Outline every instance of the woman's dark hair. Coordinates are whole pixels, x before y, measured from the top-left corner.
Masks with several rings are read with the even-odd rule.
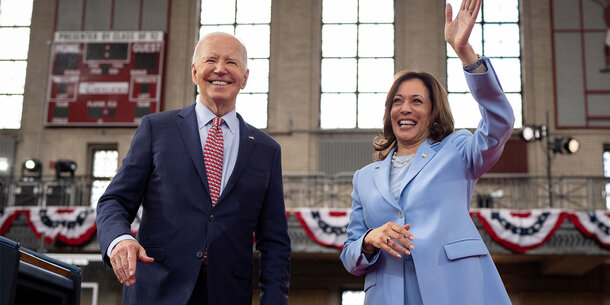
[[[435,77],[430,74],[425,72],[401,71],[395,75],[393,83],[387,95],[385,103],[384,121],[382,134],[374,138],[373,143],[375,151],[373,158],[376,161],[385,159],[392,148],[396,146],[396,137],[393,131],[390,112],[392,108],[394,98],[401,83],[410,79],[418,79],[422,81],[428,90],[432,107],[429,119],[429,127],[422,129],[429,131],[429,137],[436,142],[441,141],[454,131],[454,123],[447,97],[447,94],[444,88]]]

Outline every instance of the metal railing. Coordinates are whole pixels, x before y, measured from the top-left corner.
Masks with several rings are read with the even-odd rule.
[[[293,175],[284,175],[283,179],[284,195],[286,208],[315,207],[342,208],[347,208],[351,207],[351,203],[352,181],[353,173],[340,173],[335,175],[319,174]]]
[[[482,177],[477,184],[474,195],[471,201],[472,206],[485,206],[487,199],[491,207],[498,208],[521,209],[548,208],[554,208],[570,210],[606,210],[610,197],[606,190],[606,186],[610,184],[610,177],[594,176],[565,176],[551,177],[550,184],[548,177],[544,176],[487,174]],[[551,186],[550,193],[547,187]]]
[[[0,206],[90,206],[89,198],[91,187],[91,180],[84,177],[73,177],[56,180],[55,177],[44,177],[41,179],[9,180],[6,178],[0,178]]]
[[[610,197],[606,190],[610,183],[610,178],[598,176],[566,176],[552,177],[549,185],[547,176],[516,175],[512,174],[486,174],[478,182],[471,200],[471,207],[481,207],[515,209],[555,208],[570,210],[605,210],[610,202]],[[91,206],[92,179],[84,177],[75,177],[70,179],[56,181],[45,179],[38,181],[12,181],[0,178],[0,206]],[[341,173],[336,175],[318,174],[284,174],[284,190],[286,208],[314,207],[343,208],[351,208],[352,177],[353,173]],[[553,186],[550,193],[548,189],[548,185]]]
[[[478,182],[471,199],[471,207],[491,208],[524,209],[556,208],[570,210],[605,210],[610,202],[610,195],[606,191],[606,185],[610,185],[610,178],[597,176],[560,176],[551,178],[552,194],[552,202],[549,198],[548,181],[547,176],[540,176],[505,174],[486,174]],[[285,200],[287,208],[312,207],[351,208],[352,176],[351,172],[335,175],[314,174],[310,175],[285,175],[284,180],[284,186]]]

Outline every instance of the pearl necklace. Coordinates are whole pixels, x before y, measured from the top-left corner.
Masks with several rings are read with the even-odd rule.
[[[415,154],[406,156],[405,160],[398,160],[397,153],[398,152],[394,152],[392,156],[392,166],[395,168],[402,168],[408,165],[414,160]]]

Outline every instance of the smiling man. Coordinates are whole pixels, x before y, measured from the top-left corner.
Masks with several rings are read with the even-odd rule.
[[[198,44],[195,50],[191,67],[193,82],[198,86],[200,102],[219,117],[235,109],[236,97],[240,90],[245,88],[249,73],[247,66],[247,53],[245,47],[236,38],[231,35],[223,33],[212,33],[204,37]]]
[[[246,123],[235,109],[237,95],[247,84],[248,76],[246,48],[238,39],[227,33],[211,33],[202,38],[195,48],[191,68],[192,79],[199,92],[196,102],[187,108],[144,116],[121,168],[98,203],[97,218],[98,237],[105,263],[111,265],[117,278],[123,285],[123,304],[251,304],[253,275],[252,266],[253,233],[259,253],[259,285],[261,289],[260,304],[287,304],[290,273],[290,248],[283,196],[280,145],[269,136]],[[135,240],[130,234],[130,225],[141,205],[143,209],[141,224]]]

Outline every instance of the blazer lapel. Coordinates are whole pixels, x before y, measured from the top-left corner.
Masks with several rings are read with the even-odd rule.
[[[389,183],[389,178],[391,163],[391,156],[396,148],[393,148],[390,152],[386,158],[378,164],[375,168],[374,175],[374,181],[378,191],[386,201],[396,208],[400,209],[397,199],[394,198],[391,191]]]
[[[405,177],[400,186],[401,192],[417,174],[432,160],[436,153],[436,152],[433,148],[441,143],[430,144],[429,140],[425,140],[420,146],[417,151],[413,161],[408,169]]]
[[[203,150],[199,134],[195,109],[196,106],[192,105],[179,112],[179,116],[177,120],[177,124],[192,161],[206,190],[209,195],[209,188],[204,163]]]
[[[231,175],[221,195],[218,200],[219,203],[225,195],[229,193],[236,183],[246,167],[251,156],[251,153],[254,148],[256,144],[256,140],[252,133],[252,131],[239,114],[237,114],[239,121],[239,145],[237,158],[235,166]]]

